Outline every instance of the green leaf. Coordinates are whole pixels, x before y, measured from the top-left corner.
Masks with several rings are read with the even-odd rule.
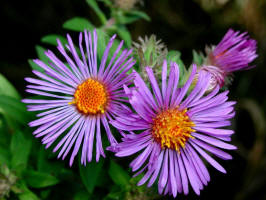
[[[86,200],[90,199],[90,194],[85,190],[81,190],[77,192],[74,196],[73,200]]]
[[[51,186],[56,184],[60,182],[59,181],[56,177],[51,175],[52,174],[46,173],[30,170],[28,170],[24,172],[24,178],[28,186],[35,188],[41,188]]]
[[[41,146],[39,152],[38,150],[37,159],[37,170],[40,172],[51,174],[55,175],[57,177],[61,180],[66,180],[72,177],[73,177],[73,170],[71,170],[68,168],[64,168],[64,164],[61,162],[54,162],[54,161],[49,159],[49,154],[52,154],[48,151],[50,150],[45,150],[43,146]]]
[[[35,48],[37,52],[37,54],[40,59],[41,60],[45,63],[46,63],[47,65],[50,60],[49,59],[45,54],[46,49],[41,46],[37,45],[36,44]]]
[[[89,193],[93,193],[93,191],[96,185],[97,185],[98,179],[100,175],[104,162],[104,161],[102,158],[98,163],[94,162],[89,162],[87,166],[80,165],[82,164],[80,162],[79,165],[80,176],[82,180],[82,181],[86,188]]]
[[[5,161],[4,163],[6,163],[6,160],[10,160],[9,149],[10,142],[12,134],[9,131],[9,129],[7,121],[3,115],[4,114],[0,113],[0,164],[3,163],[3,160]]]
[[[115,17],[117,22],[121,24],[129,24],[134,22],[142,18],[143,19],[148,20],[146,21],[150,21],[150,17],[145,13],[140,11],[132,11],[128,12],[124,14],[122,14],[118,13]]]
[[[179,75],[180,73],[179,78],[180,76],[179,86],[183,86],[187,80],[188,76],[190,73],[188,73],[186,68],[182,60],[180,58],[176,63],[178,64],[179,68]]]
[[[27,112],[25,104],[21,102],[21,101],[11,97],[0,95],[0,113],[2,113],[4,117],[9,119],[14,120],[17,122],[21,122],[19,123],[24,124],[30,119],[30,115],[29,112]]]
[[[116,18],[116,21],[118,21],[118,23],[123,24],[129,24],[134,22],[138,20],[139,18],[140,17],[132,16],[125,16],[121,15],[123,16],[118,16],[118,18]]]
[[[117,32],[118,29],[113,27],[112,28],[107,30],[108,34],[101,30],[102,29],[97,29],[98,41],[102,41],[103,42],[98,42],[97,52],[98,59],[101,61],[105,50],[107,45],[107,42],[109,42],[110,38],[107,34],[112,35]],[[120,41],[117,39],[116,38],[113,42],[112,46],[109,51],[108,56],[106,63],[108,64],[113,56],[113,55],[117,49],[118,45],[119,47]],[[118,52],[117,57],[119,57],[123,49],[123,48]]]
[[[129,32],[126,28],[126,27],[123,26],[122,28],[122,26],[117,28],[117,32],[120,38],[125,41],[125,43],[127,47],[131,47],[131,36]]]
[[[22,132],[18,131],[14,133],[11,140],[10,149],[12,156],[11,161],[11,165],[13,169],[18,169],[16,170],[20,171],[24,170],[27,166],[28,158],[29,156],[32,143],[32,140],[30,139],[25,138]]]
[[[113,2],[110,0],[102,0],[107,6],[112,7],[113,6]]]
[[[28,59],[28,62],[32,69],[40,72],[44,72],[45,70],[39,66],[37,64],[32,61],[34,60]]]
[[[42,190],[40,193],[41,200],[42,199],[48,199],[48,198],[51,193],[51,189],[45,189],[47,190]]]
[[[84,31],[86,29],[87,31],[87,29],[91,31],[95,28],[94,27],[87,19],[79,17],[75,17],[73,18],[68,20],[63,24],[63,28],[74,31],[79,31],[77,32]]]
[[[112,57],[113,57],[113,55],[115,52],[120,43],[117,39],[115,39],[111,48],[108,56],[107,63],[109,63],[110,62]],[[121,48],[117,55],[117,57],[119,57],[123,49],[123,47],[121,51]]]
[[[97,31],[97,41],[98,39],[97,46],[97,55],[99,59],[100,60],[101,60],[105,50],[107,42],[106,39],[107,36],[105,32],[104,32],[100,29],[95,30]]]
[[[186,81],[187,76],[186,78],[187,71],[184,64],[181,59],[181,53],[179,51],[171,50],[173,51],[169,51],[167,55],[167,61],[170,62],[172,61],[173,62],[177,63],[179,67],[179,75],[180,73],[179,78],[180,76],[179,86],[184,84],[183,83]]]
[[[18,195],[19,199],[20,200],[39,200],[39,199],[34,193],[29,190],[25,191],[21,194]]]
[[[57,40],[58,38],[61,42],[63,46],[67,43],[67,39],[64,37],[60,35],[52,34],[51,35],[47,35],[41,38],[41,42],[48,44],[49,44],[57,46]]]
[[[93,9],[99,18],[101,22],[103,25],[105,24],[107,20],[104,14],[100,9],[96,1],[94,0],[86,0],[87,4]]]
[[[10,151],[9,153],[8,149],[2,148],[2,146],[0,146],[0,165],[5,164],[9,166],[10,158]]]
[[[135,16],[146,20],[149,21],[151,20],[149,16],[144,12],[137,10],[134,10],[130,11],[130,14]]]
[[[38,157],[37,162],[37,167],[38,171],[43,172],[49,173],[52,172],[55,174],[57,174],[57,172],[59,169],[57,168],[62,166],[57,166],[57,163],[53,163],[53,165],[49,163],[48,153],[49,152],[45,151],[44,147],[41,146],[39,151],[38,154],[37,159]]]
[[[11,83],[0,73],[0,95],[3,95],[15,98],[15,99],[19,99],[21,98],[19,94]]]
[[[97,47],[97,56],[99,61],[101,61],[105,50],[108,42],[109,42],[110,37],[103,31],[100,29],[95,30],[97,31],[98,40]],[[108,56],[106,63],[109,63],[113,55],[120,43],[116,38],[113,42],[112,46],[109,51]],[[122,51],[120,50],[117,56],[118,57]],[[101,63],[98,63],[98,67],[100,64]]]
[[[129,183],[130,177],[126,171],[116,163],[115,162],[111,160],[110,162],[110,166],[108,171],[111,178],[114,182],[115,184],[123,186],[127,185]]]
[[[39,152],[38,150],[37,161],[37,170],[40,172],[45,173],[52,174],[56,176],[58,176],[61,170],[65,168],[61,165],[63,163],[51,162],[50,163],[48,156],[49,152],[46,150],[45,150],[43,146],[41,146]]]
[[[125,198],[125,191],[121,190],[121,187],[117,186],[119,185],[115,185],[111,187],[111,192],[107,193],[109,194],[105,196],[103,200],[117,200],[124,199],[128,199],[130,198]]]
[[[19,186],[19,190],[20,188],[23,192],[20,194],[18,194],[18,196],[19,200],[39,200],[38,196],[28,189],[26,185],[24,184],[26,183],[21,183]]]
[[[46,49],[41,46],[37,45],[36,44],[35,48],[39,59],[49,66],[49,63],[50,59],[45,55]],[[38,72],[43,72],[46,71],[35,63],[34,62],[33,60],[29,59],[28,62],[33,70],[40,71]]]

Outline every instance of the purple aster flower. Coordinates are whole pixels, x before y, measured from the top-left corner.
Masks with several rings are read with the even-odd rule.
[[[79,36],[79,50],[81,57],[78,54],[70,36],[67,35],[68,42],[67,49],[73,58],[70,57],[58,39],[58,49],[67,62],[66,64],[58,58],[54,53],[49,50],[44,54],[50,59],[49,66],[37,59],[33,61],[46,71],[43,73],[33,70],[33,73],[39,78],[25,78],[31,84],[27,86],[27,92],[43,96],[41,99],[24,99],[23,102],[28,104],[28,111],[42,111],[36,116],[40,118],[28,124],[32,127],[39,126],[33,133],[37,137],[43,137],[42,142],[47,148],[55,142],[58,143],[53,150],[55,152],[59,150],[58,158],[64,159],[72,148],[70,160],[70,166],[72,165],[75,157],[81,147],[81,163],[85,165],[92,160],[94,141],[96,139],[96,162],[101,156],[105,157],[104,151],[102,145],[102,138],[101,124],[103,125],[109,141],[112,145],[117,143],[111,132],[108,122],[115,116],[123,112],[122,104],[125,100],[126,95],[123,89],[123,85],[129,85],[132,81],[133,75],[127,75],[127,72],[131,69],[135,62],[132,57],[129,59],[132,50],[124,50],[120,52],[123,44],[123,40],[118,46],[109,63],[107,65],[107,60],[110,49],[115,39],[115,34],[110,40],[105,50],[99,66],[97,64],[97,34],[95,29],[93,33],[85,31],[83,35],[82,31]],[[85,44],[83,47],[83,40]]]
[[[226,79],[232,72],[252,68],[250,67],[254,67],[249,65],[257,56],[256,52],[257,44],[255,40],[249,38],[247,32],[240,34],[239,30],[236,32],[230,29],[223,38],[221,42],[215,47],[211,49],[207,49],[207,58],[205,64],[199,70],[204,70],[209,72],[212,74],[212,78],[209,90],[211,91],[218,84],[221,88],[225,83]]]
[[[222,128],[231,124],[228,120],[234,116],[234,111],[233,106],[236,102],[227,101],[227,97],[228,91],[218,94],[219,88],[217,87],[210,93],[204,96],[210,80],[211,75],[203,70],[199,72],[198,80],[196,85],[192,91],[188,93],[189,88],[192,83],[196,73],[197,67],[193,65],[191,74],[184,86],[178,89],[179,75],[179,68],[176,63],[171,63],[168,81],[167,80],[167,62],[164,61],[162,69],[162,83],[160,89],[153,72],[150,67],[146,67],[148,77],[152,89],[150,90],[138,73],[135,73],[134,88],[124,87],[129,97],[129,101],[134,111],[128,110],[126,114],[122,114],[111,121],[112,125],[121,130],[121,134],[123,135],[122,142],[107,148],[114,151],[116,156],[121,157],[130,156],[134,154],[138,154],[136,158],[129,164],[136,176],[144,172],[144,175],[137,185],[141,185],[147,182],[147,187],[151,186],[158,180],[158,192],[175,196],[180,193],[188,194],[190,184],[197,195],[210,180],[210,176],[206,167],[202,159],[204,159],[211,165],[221,172],[226,173],[226,170],[208,154],[210,153],[224,160],[232,159],[232,156],[220,149],[232,150],[236,149],[236,147],[224,141],[230,141],[231,135],[235,132]],[[127,135],[124,131],[130,131]]]

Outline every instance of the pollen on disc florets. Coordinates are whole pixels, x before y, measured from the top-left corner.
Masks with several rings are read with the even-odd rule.
[[[106,108],[108,99],[108,95],[105,87],[102,83],[97,80],[96,80],[89,78],[77,87],[77,88],[74,95],[74,100],[69,104],[75,104],[77,108],[81,113],[86,114],[91,114],[104,113]]]
[[[152,130],[152,135],[155,141],[159,143],[160,143],[162,148],[169,148],[178,151],[180,150],[180,147],[185,147],[185,144],[189,138],[195,138],[190,134],[196,130],[192,129],[192,127],[196,125],[191,121],[190,120],[187,114],[186,115],[187,110],[185,109],[181,111],[176,108],[174,109],[169,109],[160,113],[153,119]]]

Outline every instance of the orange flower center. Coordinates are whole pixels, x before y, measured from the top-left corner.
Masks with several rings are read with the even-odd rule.
[[[106,89],[104,85],[98,81],[90,78],[91,79],[88,79],[78,86],[76,92],[75,90],[74,99],[70,104],[75,104],[77,108],[81,113],[86,114],[91,114],[104,113],[107,103],[108,97]]]
[[[153,120],[152,131],[152,135],[156,142],[160,143],[162,148],[169,148],[178,151],[180,151],[180,147],[184,148],[186,143],[189,138],[193,138],[195,137],[191,136],[191,132],[195,132],[196,131],[191,128],[196,125],[192,122],[191,122],[187,114],[186,115],[187,110],[179,111],[178,108],[174,108],[176,109],[169,109],[158,114]]]

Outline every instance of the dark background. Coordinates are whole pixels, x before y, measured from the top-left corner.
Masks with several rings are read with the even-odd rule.
[[[232,153],[234,159],[230,161],[219,161],[227,171],[226,175],[220,173],[210,167],[211,181],[202,192],[200,198],[191,193],[188,197],[180,194],[178,199],[266,199],[266,171],[265,132],[266,82],[265,52],[266,48],[266,0],[234,0],[228,1],[216,0],[145,0],[142,5],[136,5],[139,9],[143,10],[152,18],[151,22],[140,20],[128,26],[134,41],[140,36],[155,34],[166,44],[169,50],[175,49],[181,51],[183,60],[188,67],[192,61],[192,49],[203,52],[206,44],[217,44],[229,28],[244,31],[248,31],[252,38],[258,41],[258,57],[254,63],[257,67],[249,71],[235,72],[234,83],[230,87],[230,98],[238,102],[236,108],[237,114],[233,122],[233,128],[236,133],[231,142],[238,146],[238,150]],[[75,16],[85,17],[96,24],[99,24],[94,14],[83,0],[42,0],[38,1],[30,0],[26,1],[2,1],[0,7],[1,29],[1,38],[0,71],[18,90],[25,97],[24,89],[25,87],[24,76],[31,76],[31,69],[26,60],[37,57],[35,50],[35,44],[41,44],[40,40],[42,36],[53,33],[65,35],[67,31],[62,28],[63,22]],[[107,14],[109,9],[100,4]]]

